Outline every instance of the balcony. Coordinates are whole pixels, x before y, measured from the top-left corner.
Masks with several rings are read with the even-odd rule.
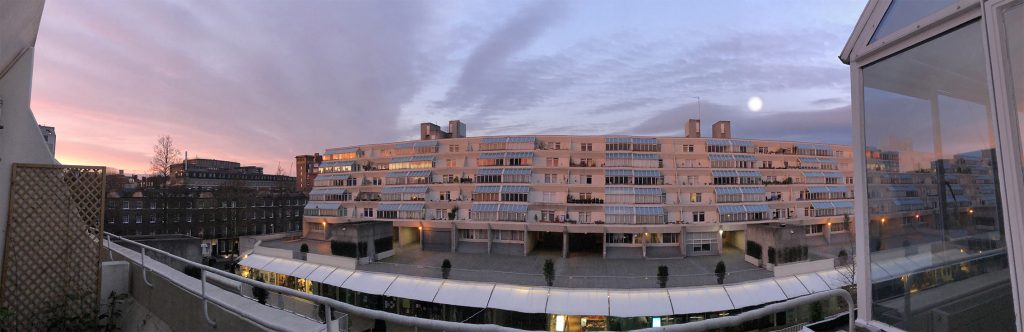
[[[576,198],[568,195],[566,202],[569,204],[604,204],[604,199],[600,198]]]

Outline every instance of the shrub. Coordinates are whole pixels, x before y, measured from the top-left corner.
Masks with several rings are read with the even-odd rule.
[[[448,259],[444,259],[444,260],[441,265],[442,277],[444,279],[448,279],[450,274],[451,267],[452,267],[451,263]]]
[[[717,277],[717,280],[718,284],[723,284],[726,274],[726,267],[724,262],[720,260],[717,264],[715,269],[715,273]]]
[[[660,288],[666,288],[667,283],[669,275],[668,267],[664,265],[659,265],[657,271],[657,277]]]
[[[543,272],[546,282],[548,286],[552,286],[555,277],[555,273],[553,261],[550,259],[546,259],[543,266]]]
[[[308,253],[309,252],[309,248],[307,244],[305,243],[303,243],[300,248],[300,252],[304,253]]]
[[[848,254],[845,249],[841,249],[838,254],[837,257],[838,263],[840,266],[844,266],[848,264]]]

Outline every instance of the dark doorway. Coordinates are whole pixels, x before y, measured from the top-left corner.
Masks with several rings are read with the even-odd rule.
[[[583,254],[592,254],[603,255],[603,243],[602,238],[603,234],[589,234],[569,233],[569,255],[572,256]]]
[[[533,233],[537,238],[534,249],[537,250],[552,251],[561,252],[563,248],[563,233],[547,232],[539,232],[537,233]]]

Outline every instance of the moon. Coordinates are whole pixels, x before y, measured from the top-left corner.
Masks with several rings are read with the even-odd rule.
[[[752,112],[758,112],[762,110],[763,106],[763,101],[760,97],[756,96],[752,96],[754,97],[750,97],[747,103],[748,109]]]

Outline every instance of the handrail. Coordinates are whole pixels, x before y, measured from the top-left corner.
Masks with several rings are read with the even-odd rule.
[[[108,241],[114,238],[138,246],[146,251],[158,253],[189,266],[201,269],[202,272],[211,273],[255,287],[266,289],[281,294],[304,299],[324,306],[326,331],[330,331],[330,324],[331,310],[336,309],[350,315],[356,315],[372,319],[378,319],[404,325],[435,330],[484,331],[521,331],[519,330],[492,324],[477,324],[443,321],[407,316],[364,308],[322,296],[310,294],[289,288],[265,283],[246,278],[191,261],[186,259],[132,240],[106,232],[104,232],[108,237]],[[277,330],[288,330],[288,327],[279,325],[265,317],[261,317],[242,311],[234,310],[228,305],[214,298],[206,298],[204,294],[196,294],[204,297],[204,301],[210,300],[223,308],[262,325]],[[108,248],[112,243],[108,243]],[[204,312],[204,316],[209,314]]]
[[[827,291],[819,292],[795,298],[778,303],[771,304],[761,308],[744,312],[734,316],[719,317],[701,321],[635,330],[644,332],[665,331],[671,331],[675,332],[688,331],[703,331],[728,328],[768,315],[792,309],[798,306],[816,302],[832,297],[838,296],[844,299],[848,306],[848,331],[855,331],[855,317],[854,312],[855,306],[852,297],[849,292],[844,289],[840,288]]]

